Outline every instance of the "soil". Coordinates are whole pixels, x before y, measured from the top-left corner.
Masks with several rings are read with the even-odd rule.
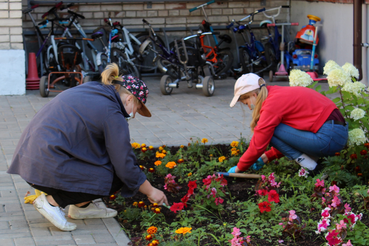
[[[281,238],[272,238],[273,244],[264,239],[256,238],[252,235],[252,245],[260,245],[264,246],[275,245],[305,245],[314,246],[323,245],[326,241],[322,235],[316,235],[314,231],[304,231],[303,237],[298,237],[295,241],[286,235]],[[235,197],[235,201],[246,201],[250,199],[255,199],[252,192],[249,194],[250,189],[254,190],[257,180],[255,179],[235,179],[226,177],[228,184],[227,186],[230,192],[232,197]],[[145,234],[145,229],[140,229],[140,221],[137,221],[132,224],[117,218],[120,224],[128,231],[132,241],[138,240],[140,238]],[[182,189],[183,191],[176,194],[166,194],[169,202],[171,204],[180,202],[182,197],[187,193],[187,189]],[[139,193],[135,196],[125,200],[127,204],[133,204],[133,202],[142,201],[146,204],[150,204],[145,195]],[[162,207],[161,211],[165,216],[166,223],[171,224],[175,219],[177,215],[168,209]],[[126,207],[116,204],[113,205],[108,198],[104,199],[104,200],[108,207],[118,210],[118,212],[123,211]],[[151,182],[153,186],[163,190],[163,177],[157,177]],[[229,145],[217,145],[218,150],[222,153],[227,156],[229,152]],[[157,160],[154,156],[152,160],[139,163],[139,165],[144,165],[148,168],[155,167],[153,163]],[[201,245],[217,245],[215,241],[213,241],[211,237],[201,241]],[[231,224],[235,223],[233,217],[223,217],[221,221]],[[207,226],[204,222],[203,224],[192,225],[192,230],[197,228]],[[137,242],[131,245],[147,245],[147,241],[142,240],[141,243]],[[302,218],[304,220],[312,219],[315,221],[319,221],[321,217],[314,218],[310,217]],[[174,154],[179,149],[173,146],[170,151]],[[362,221],[367,224],[369,220],[365,215]],[[284,195],[286,192],[280,190],[280,195]],[[182,187],[186,187],[188,185],[179,183]],[[285,241],[280,244],[277,243],[281,239]],[[225,199],[224,206],[227,207],[227,202]],[[229,243],[224,244],[229,246]]]

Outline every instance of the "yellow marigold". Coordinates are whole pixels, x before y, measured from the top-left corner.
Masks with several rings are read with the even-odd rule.
[[[184,148],[184,145],[180,145],[180,148]]]
[[[166,165],[167,168],[171,169],[175,167],[176,165],[176,163],[174,162],[168,162]]]
[[[231,147],[238,147],[239,142],[237,141],[232,141],[231,145],[230,143]]]
[[[238,155],[238,151],[236,150],[237,151],[233,151],[232,150],[231,155],[234,156]]]
[[[141,147],[142,146],[138,143],[135,142],[131,144],[132,148],[137,149]]]
[[[187,174],[189,175],[187,176],[192,176],[192,172],[191,172]]]
[[[191,233],[192,228],[190,227],[182,227],[175,231],[177,234],[183,234],[183,235],[187,233]]]
[[[155,148],[153,146],[149,146],[149,150],[153,150]]]
[[[226,158],[225,156],[222,156],[218,158],[219,162],[223,162]]]
[[[162,152],[164,154],[168,153],[166,151],[166,150],[163,149]]]
[[[163,163],[159,160],[154,163],[156,166],[159,166]]]
[[[158,149],[160,150],[158,151],[162,151],[163,149],[163,147],[161,145]]]
[[[204,138],[202,138],[201,142],[204,143],[204,144],[208,142],[208,139]]]
[[[140,147],[146,147],[146,144],[144,143],[140,145],[142,146]]]
[[[135,203],[134,201],[133,206],[137,207],[138,203],[136,201]]]
[[[213,154],[208,155],[211,157],[213,157]]]
[[[156,152],[156,158],[164,158],[166,155],[162,153],[158,152]]]
[[[152,226],[147,229],[147,233],[151,235],[155,234],[157,231],[157,227],[153,226]]]
[[[159,241],[155,239],[155,241],[154,239],[151,243],[155,246],[157,246],[159,243]]]
[[[231,151],[237,151],[237,148],[232,148]]]

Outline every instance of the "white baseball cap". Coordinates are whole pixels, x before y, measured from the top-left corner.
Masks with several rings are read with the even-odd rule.
[[[238,101],[240,96],[251,91],[261,88],[258,82],[261,77],[253,73],[249,73],[241,76],[236,82],[234,88],[234,96],[230,104],[230,107],[233,107]]]

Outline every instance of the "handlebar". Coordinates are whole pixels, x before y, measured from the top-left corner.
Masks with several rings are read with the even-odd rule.
[[[40,6],[39,5],[38,3],[37,5],[36,5],[31,6],[31,8],[27,8],[23,10],[22,9],[23,14],[26,14],[30,12],[34,9]]]
[[[268,27],[281,26],[285,25],[286,26],[297,26],[300,24],[298,23],[276,23],[278,24],[274,23],[272,24],[267,24]]]
[[[150,23],[144,19],[142,19],[142,22],[148,25],[150,25]]]
[[[241,21],[242,21],[248,18],[252,17],[253,20],[254,15],[260,13],[260,12],[264,12],[265,10],[265,8],[263,8],[258,10],[257,10],[245,17],[240,20]]]
[[[62,7],[63,2],[62,1],[58,3],[47,12],[42,15],[42,18],[44,18],[51,13],[55,11],[54,10],[60,7],[61,5]]]
[[[215,0],[212,0],[208,2],[200,5],[189,10],[190,13],[198,9],[211,4],[215,2]]]
[[[85,18],[84,16],[70,10],[68,10],[68,13],[76,16],[82,19],[86,19]]]
[[[61,10],[68,9],[74,5],[74,3],[71,3],[66,6],[63,6],[59,9]]]

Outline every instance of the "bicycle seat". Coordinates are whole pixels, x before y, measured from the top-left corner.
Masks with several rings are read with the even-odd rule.
[[[102,37],[105,35],[103,33],[98,31],[98,32],[93,33],[91,36],[91,38],[95,39],[98,38]]]
[[[229,35],[225,34],[221,34],[223,35],[219,35],[219,38],[225,42],[227,43],[231,43],[232,41],[232,39]]]

